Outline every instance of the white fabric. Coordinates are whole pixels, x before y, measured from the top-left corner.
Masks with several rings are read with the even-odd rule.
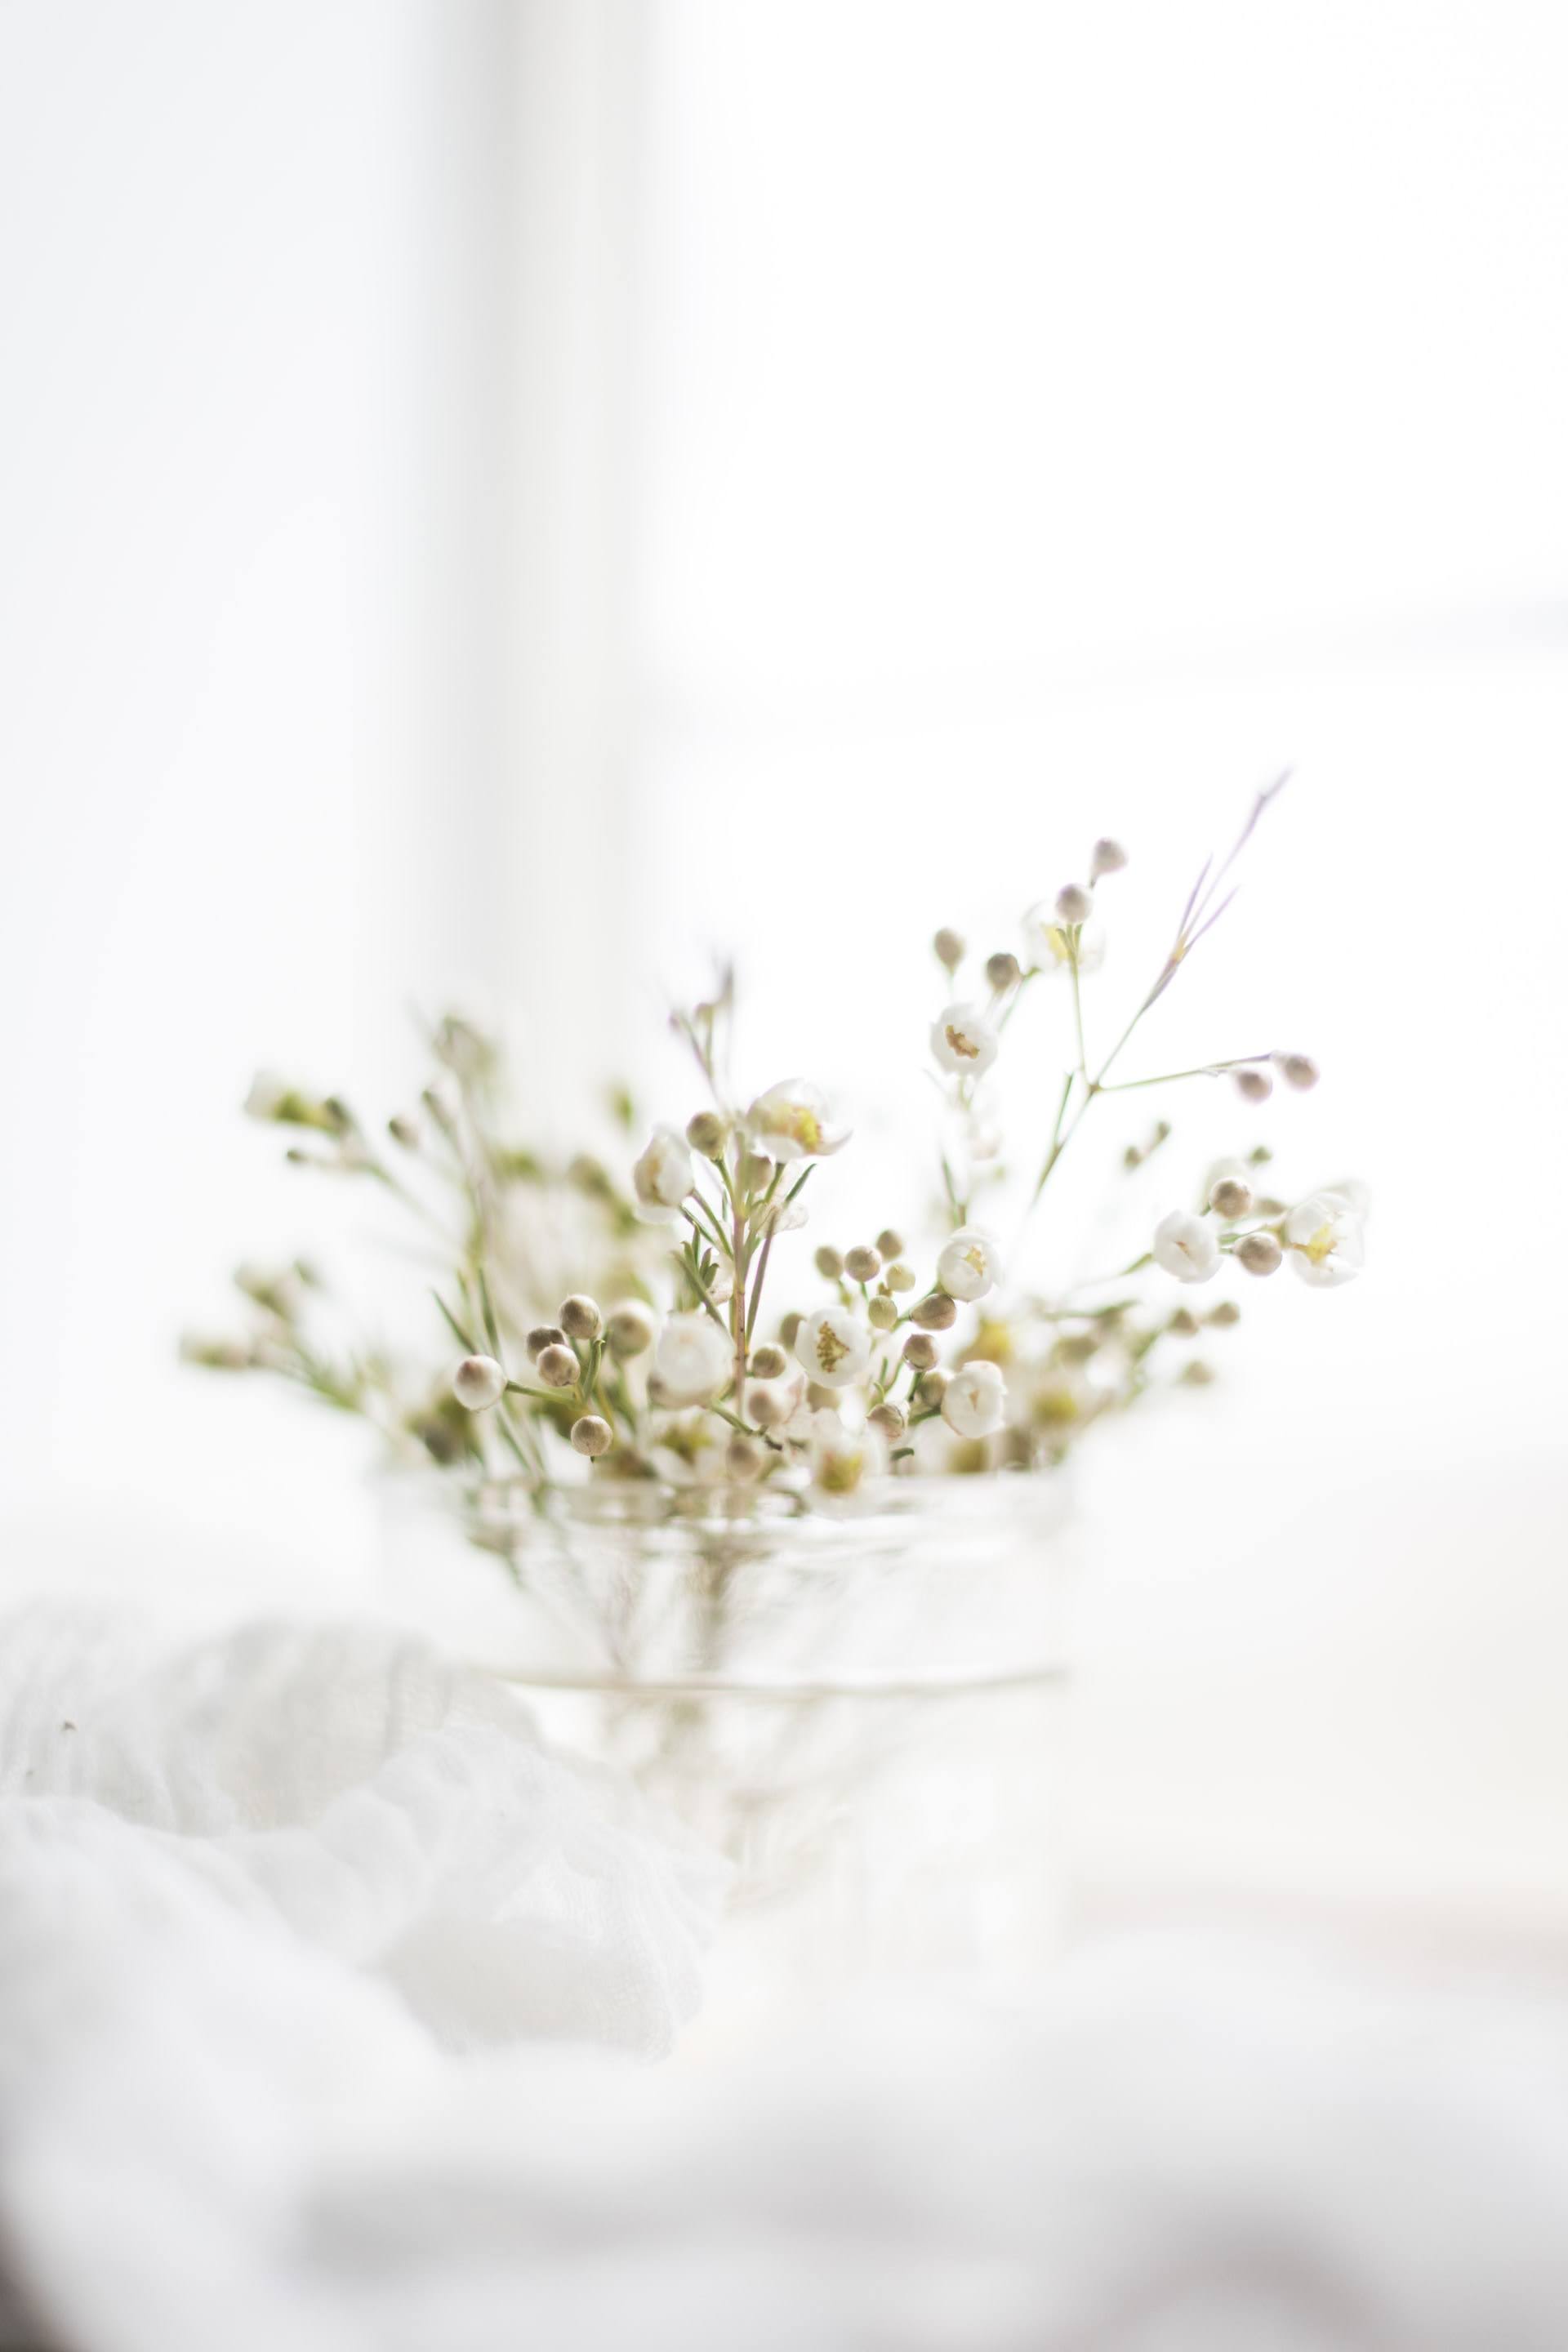
[[[1556,2000],[1370,1983],[1266,1946],[1146,1937],[1079,1954],[1026,2017],[885,2005],[741,2065],[647,2067],[692,2011],[721,1873],[622,1787],[542,1751],[508,1694],[385,1629],[258,1627],[180,1652],[137,1622],[39,1611],[0,1630],[0,2222],[15,2340],[102,2352],[1313,2352],[1362,2346],[1438,2352],[1555,2352],[1568,2340],[1568,2031]]]

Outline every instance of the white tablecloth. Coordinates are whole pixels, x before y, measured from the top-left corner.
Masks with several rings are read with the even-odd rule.
[[[808,2024],[750,2059],[698,2066],[664,2059],[696,2010],[723,1872],[624,1787],[542,1750],[511,1696],[386,1626],[272,1623],[185,1643],[145,1620],[89,1607],[26,1611],[0,1638],[0,2227],[12,2340],[101,2352],[486,2352],[504,2347],[696,2352],[953,2347],[953,2352],[1295,2352],[1366,2345],[1432,2352],[1558,2352],[1568,2340],[1568,2007],[1553,1990],[1474,1971],[1441,1983],[1275,1937],[1141,1932],[1088,1940],[1023,2013],[909,2000]]]

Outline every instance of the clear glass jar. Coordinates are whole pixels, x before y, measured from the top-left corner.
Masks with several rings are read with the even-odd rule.
[[[814,1508],[784,1496],[600,1486],[565,1491],[529,1519],[511,1566],[470,1545],[459,1585],[452,1549],[444,1554],[445,1634],[521,1688],[550,1744],[626,1772],[734,1865],[709,2007],[765,2008],[786,1997],[837,1991],[866,1978],[942,1972],[1001,1989],[1035,1970],[1053,1946],[1059,1914],[1062,1712],[1067,1679],[1071,1521],[1061,1480],[1047,1474],[897,1480],[861,1507]],[[437,1573],[413,1506],[394,1504],[392,1549],[405,1601]]]

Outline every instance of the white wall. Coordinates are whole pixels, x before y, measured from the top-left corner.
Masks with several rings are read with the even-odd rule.
[[[1555,1189],[1564,1140],[1559,890],[1567,728],[1564,20],[1524,5],[1196,9],[443,0],[27,5],[0,12],[0,266],[9,357],[0,398],[3,1122],[0,1225],[0,1536],[16,1559],[220,1547],[305,1580],[374,1549],[342,1429],[173,1367],[177,1328],[219,1309],[234,1256],[330,1230],[334,1203],[289,1188],[234,1107],[262,1060],[384,1100],[409,1068],[404,1004],[470,982],[518,1020],[545,1118],[641,1035],[662,1108],[684,1109],[658,1031],[665,989],[700,985],[706,948],[736,947],[752,988],[754,1076],[805,1065],[859,1093],[871,1134],[907,1133],[931,985],[920,942],[941,919],[993,938],[1112,826],[1133,848],[1096,1022],[1124,1003],[1191,866],[1276,765],[1298,763],[1236,909],[1161,1013],[1159,1060],[1299,1041],[1322,1058],[1324,1086],[1268,1121],[1310,1177],[1359,1166],[1378,1193],[1368,1280],[1343,1297],[1258,1286],[1228,1386],[1151,1438],[1142,1472],[1101,1469],[1090,1814],[1101,1856],[1223,1871],[1316,1853],[1322,1872],[1548,1889],[1563,1875],[1568,1741],[1549,1667],[1567,1639]]]

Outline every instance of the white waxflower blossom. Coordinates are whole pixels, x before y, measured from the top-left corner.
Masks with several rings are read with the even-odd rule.
[[[1071,960],[1070,931],[1058,916],[1054,902],[1042,900],[1027,911],[1021,921],[1028,965],[1047,973],[1068,969]],[[1080,975],[1097,971],[1105,960],[1105,936],[1103,925],[1092,918],[1079,929],[1078,962]]]
[[[870,1336],[848,1309],[840,1305],[830,1305],[818,1310],[804,1321],[795,1341],[796,1357],[811,1381],[831,1388],[847,1387],[860,1378],[869,1365]]]
[[[1352,1200],[1342,1191],[1325,1191],[1312,1195],[1291,1211],[1283,1230],[1292,1267],[1300,1278],[1314,1286],[1335,1286],[1353,1278],[1364,1264],[1363,1219]]]
[[[489,1355],[471,1355],[460,1360],[452,1376],[452,1391],[458,1402],[469,1411],[478,1412],[492,1406],[503,1393],[506,1386],[506,1375],[500,1364]]]
[[[795,1078],[776,1083],[752,1103],[746,1122],[753,1150],[774,1161],[788,1162],[803,1158],[824,1157],[837,1152],[849,1139],[850,1129],[831,1116],[824,1092],[809,1080]]]
[[[670,1128],[658,1128],[632,1170],[635,1192],[646,1222],[669,1223],[679,1215],[680,1205],[695,1185],[695,1171],[689,1149],[684,1139]]]
[[[999,1275],[1000,1246],[994,1235],[980,1227],[964,1226],[952,1234],[943,1246],[937,1259],[937,1280],[941,1290],[965,1303],[980,1299],[994,1287]]]
[[[943,1070],[963,1076],[978,1077],[990,1068],[997,1055],[998,1039],[996,1031],[974,1005],[957,1003],[947,1007],[931,1030],[931,1044],[935,1059]]]
[[[1156,1228],[1152,1252],[1156,1264],[1183,1282],[1194,1283],[1209,1280],[1218,1269],[1220,1255],[1218,1238],[1214,1227],[1202,1218],[1179,1209],[1169,1213]]]
[[[732,1352],[727,1334],[703,1311],[671,1315],[665,1322],[656,1344],[654,1365],[664,1396],[674,1406],[709,1402],[723,1386],[732,1368]]]
[[[1002,1429],[1005,1417],[1005,1390],[1002,1372],[994,1363],[977,1360],[963,1366],[949,1380],[941,1403],[942,1417],[955,1434],[965,1439],[982,1439]]]
[[[886,1443],[879,1430],[868,1427],[857,1430],[848,1428],[833,1410],[825,1408],[812,1414],[809,1444],[812,1476],[816,1486],[826,1495],[841,1496],[855,1494],[868,1476],[879,1475],[886,1465]]]

